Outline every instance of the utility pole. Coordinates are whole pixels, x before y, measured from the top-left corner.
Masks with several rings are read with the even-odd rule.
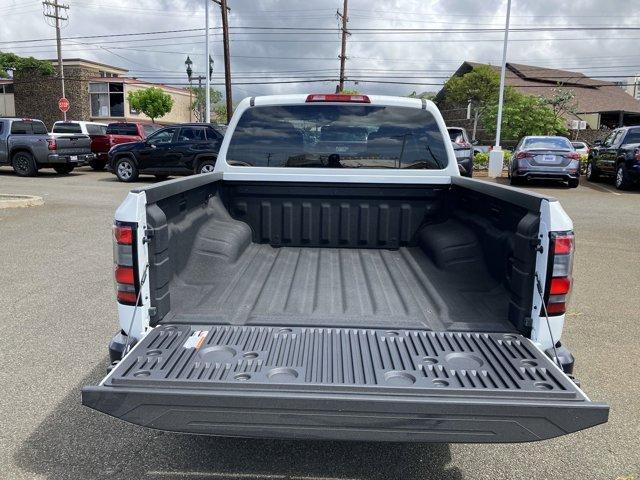
[[[225,70],[225,92],[226,100],[227,122],[228,124],[231,119],[233,107],[230,63],[229,38],[228,12],[230,9],[227,5],[227,0],[212,0],[221,6],[221,11],[223,34],[223,46]]]
[[[209,0],[205,0],[205,59],[211,58],[210,53],[210,46],[209,9]],[[211,117],[210,80],[210,75],[207,75],[205,85],[206,90],[205,95],[205,120],[207,123],[211,121]]]
[[[54,19],[55,22],[57,50],[59,77],[60,75],[61,82],[62,98],[66,98],[65,89],[65,82],[63,62],[62,58],[61,35],[61,20],[68,20],[67,12],[70,6],[58,3],[58,0],[45,0],[43,3],[43,13],[45,17]],[[62,113],[64,121],[68,120],[66,111]]]
[[[503,51],[501,68],[499,94],[496,131],[496,138],[494,147],[490,153],[489,162],[488,176],[492,178],[496,178],[501,175],[503,169],[504,153],[501,148],[500,142],[502,115],[504,96],[504,88],[506,68],[506,62],[508,41],[509,25],[510,18],[511,0],[507,0],[507,8],[505,24],[505,31],[503,45]]]
[[[500,147],[500,140],[504,94],[504,88],[506,68],[506,63],[508,40],[509,26],[510,16],[511,0],[507,0],[507,8],[505,26],[505,30],[503,46],[503,51],[501,68],[500,81],[498,105],[495,147]]]
[[[346,55],[346,45],[347,35],[351,35],[350,34],[347,29],[348,17],[348,0],[343,0],[343,10],[341,14],[338,10],[337,15],[342,21],[342,25],[341,29],[342,33],[341,40],[341,53],[339,57],[340,59],[340,75],[338,88],[336,94],[344,90],[345,64],[347,56]]]

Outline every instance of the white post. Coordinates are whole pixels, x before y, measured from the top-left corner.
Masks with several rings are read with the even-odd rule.
[[[496,178],[501,175],[504,157],[504,153],[501,148],[500,142],[502,115],[504,96],[504,87],[506,68],[506,63],[508,39],[510,16],[511,0],[507,0],[507,7],[502,61],[500,79],[499,95],[498,106],[495,144],[490,155],[488,177]]]
[[[206,87],[205,96],[206,100],[205,115],[205,122],[210,122],[211,116],[210,86],[209,64],[210,52],[210,39],[209,31],[210,33],[209,22],[209,4],[210,0],[204,0],[205,2],[205,59],[204,63],[205,67],[206,84],[205,89]]]

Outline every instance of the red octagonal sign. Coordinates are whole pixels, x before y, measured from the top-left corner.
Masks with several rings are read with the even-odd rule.
[[[59,99],[58,106],[60,111],[62,112],[66,112],[69,110],[70,106],[69,100],[63,97]]]

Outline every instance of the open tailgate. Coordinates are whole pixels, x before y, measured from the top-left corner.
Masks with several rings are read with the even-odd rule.
[[[592,402],[549,358],[521,335],[394,330],[210,325],[163,325],[154,329],[122,360],[98,386],[88,386],[82,389],[82,404],[132,423],[168,431],[230,436],[432,442],[516,442],[542,440],[607,422],[609,406]]]

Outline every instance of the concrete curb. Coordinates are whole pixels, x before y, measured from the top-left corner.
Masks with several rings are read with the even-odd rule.
[[[19,208],[38,206],[45,204],[43,198],[39,196],[24,195],[4,194],[0,194],[0,209]]]

